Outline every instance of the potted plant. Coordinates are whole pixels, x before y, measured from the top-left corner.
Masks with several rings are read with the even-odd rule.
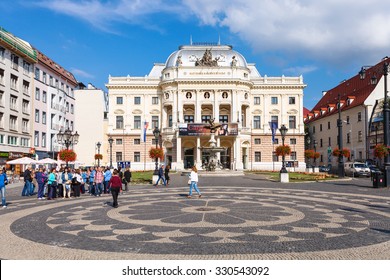
[[[345,157],[349,158],[350,156],[350,150],[346,148],[343,148],[341,151],[339,148],[335,148],[332,153],[334,157],[335,155],[337,158],[340,154],[344,157]]]
[[[283,156],[290,155],[291,153],[291,147],[288,145],[281,145],[277,146],[275,150],[275,154],[278,156]]]
[[[66,162],[75,161],[77,157],[76,153],[72,150],[70,150],[64,149],[59,152],[59,158],[64,161]]]
[[[94,158],[96,159],[94,160],[102,160],[103,158],[102,154],[95,154]]]
[[[374,155],[375,157],[380,159],[380,160],[388,155],[390,151],[390,147],[387,146],[383,144],[377,144],[374,149]]]
[[[151,148],[149,151],[149,157],[153,159],[159,158],[161,160],[165,159],[164,158],[164,153],[162,148]]]

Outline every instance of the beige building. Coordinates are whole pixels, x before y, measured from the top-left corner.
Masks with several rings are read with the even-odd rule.
[[[199,148],[209,146],[210,132],[205,126],[213,119],[221,126],[215,136],[217,145],[227,149],[218,154],[218,159],[224,168],[236,170],[281,170],[281,157],[272,156],[275,147],[283,142],[277,129],[272,143],[271,123],[275,123],[275,127],[280,128],[283,123],[289,129],[284,143],[290,145],[293,153],[286,158],[288,165],[297,170],[305,170],[304,157],[303,94],[304,85],[302,77],[273,77],[261,76],[254,64],[248,63],[244,57],[230,46],[215,44],[204,45],[192,44],[181,47],[170,55],[164,64],[156,63],[146,77],[110,77],[107,86],[109,93],[109,118],[107,134],[113,138],[113,156],[114,162],[130,161],[133,170],[147,170],[154,169],[154,161],[148,157],[149,148],[155,147],[153,128],[158,127],[161,131],[160,143],[165,153],[165,161],[171,165],[172,169],[181,170],[189,168],[194,164],[202,170],[202,163],[209,161],[210,154]],[[144,143],[144,129],[147,125],[146,135]]]
[[[76,120],[75,125],[75,129],[79,134],[79,140],[77,145],[74,145],[74,149],[77,155],[77,163],[87,166],[92,166],[97,165],[97,160],[95,160],[95,154],[99,153],[103,155],[103,159],[99,162],[101,166],[109,166],[108,147],[106,134],[107,128],[107,117],[108,103],[107,94],[102,90],[95,87],[91,84],[85,86],[80,83],[79,85],[79,89],[75,90],[75,98],[76,102],[75,111]],[[98,151],[97,143],[102,143]]]
[[[383,103],[384,92],[383,65],[386,62],[390,62],[390,58],[385,58],[376,65],[371,67],[365,67],[365,77],[361,76],[356,70],[357,75],[340,83],[339,85],[324,93],[321,99],[310,112],[306,115],[304,120],[307,127],[307,147],[313,149],[316,142],[316,151],[320,153],[320,157],[316,164],[325,165],[331,164],[335,170],[337,167],[338,158],[332,155],[332,151],[339,146],[338,139],[338,130],[337,121],[339,117],[338,110],[340,104],[341,110],[343,148],[349,149],[351,153],[350,157],[343,160],[358,161],[375,160],[373,152],[376,143],[383,143],[383,118],[381,106]]]

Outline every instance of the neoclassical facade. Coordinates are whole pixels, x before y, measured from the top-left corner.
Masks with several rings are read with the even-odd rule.
[[[193,44],[182,46],[170,55],[164,64],[155,64],[148,76],[142,77],[110,77],[107,85],[109,97],[109,108],[107,136],[114,139],[112,150],[113,163],[130,161],[132,170],[147,170],[154,169],[154,161],[148,157],[148,150],[156,145],[153,134],[153,128],[158,127],[162,133],[158,144],[164,148],[165,160],[175,170],[183,170],[195,165],[200,169],[210,156],[207,151],[202,151],[201,147],[209,147],[210,131],[202,127],[211,120],[222,125],[215,134],[217,146],[224,147],[225,151],[218,153],[218,159],[224,168],[235,170],[281,170],[281,157],[274,156],[274,149],[283,142],[278,130],[271,132],[272,122],[278,129],[283,124],[289,129],[284,143],[290,145],[293,153],[286,158],[288,166],[297,170],[305,170],[304,155],[303,93],[305,86],[302,77],[273,77],[261,76],[254,64],[248,63],[244,57],[230,46],[215,44]]]

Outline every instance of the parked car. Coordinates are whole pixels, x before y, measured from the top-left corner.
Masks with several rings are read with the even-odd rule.
[[[379,173],[382,171],[375,165],[371,165],[367,166],[369,167],[371,173]]]
[[[322,172],[328,172],[326,173],[330,172],[331,168],[331,165],[326,166],[322,165],[323,166],[319,166],[319,171]]]
[[[370,177],[371,175],[371,171],[369,167],[364,163],[360,162],[346,162],[344,165],[345,173],[346,175],[353,176],[357,177],[362,176]]]

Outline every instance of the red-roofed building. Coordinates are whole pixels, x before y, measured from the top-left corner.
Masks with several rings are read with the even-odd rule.
[[[343,127],[343,147],[351,150],[351,157],[346,160],[360,161],[364,161],[368,159],[373,159],[373,149],[376,143],[383,143],[382,115],[380,107],[381,101],[383,104],[384,92],[383,65],[385,62],[390,63],[390,58],[386,57],[375,66],[365,67],[365,77],[361,77],[360,72],[356,71],[357,74],[351,78],[342,82],[337,86],[330,90],[324,93],[321,99],[308,114],[304,114],[304,120],[306,127],[308,148],[314,149],[314,143],[316,143],[316,149],[320,154],[319,164],[337,166],[337,158],[332,156],[331,151],[338,147],[338,129],[337,124],[339,103],[341,107],[341,116]]]

